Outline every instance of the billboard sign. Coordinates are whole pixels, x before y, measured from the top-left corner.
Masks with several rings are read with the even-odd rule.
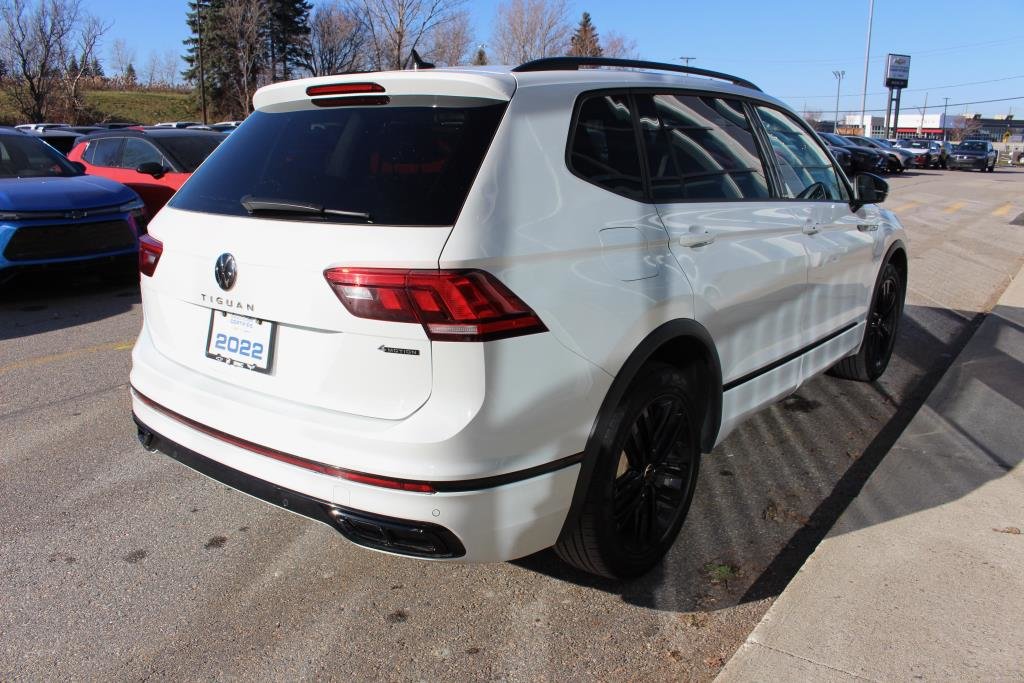
[[[885,87],[890,88],[903,88],[907,87],[909,80],[910,56],[890,53],[887,56],[885,74]]]

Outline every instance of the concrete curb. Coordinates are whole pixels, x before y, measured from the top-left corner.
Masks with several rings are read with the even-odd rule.
[[[849,507],[721,672],[717,681],[801,680],[832,681],[913,679],[1024,680],[1024,591],[1020,591],[1024,552],[1024,536],[1013,532],[1024,527],[1024,331],[1024,271],[1023,267]]]

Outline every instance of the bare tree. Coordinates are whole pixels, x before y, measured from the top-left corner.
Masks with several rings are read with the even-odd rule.
[[[160,66],[159,65],[159,60],[155,52],[151,51],[148,56],[142,70],[142,80],[147,88],[151,88],[158,83]]]
[[[631,59],[640,59],[640,55],[636,41],[616,31],[612,30],[605,32],[602,43],[603,56],[616,58]]]
[[[130,48],[123,39],[119,38],[112,43],[110,57],[115,73],[115,77],[126,78],[128,67],[134,63],[136,59],[136,52],[134,48]]]
[[[231,80],[228,86],[234,101],[233,112],[243,117],[252,111],[252,96],[259,85],[258,79],[263,70],[264,48],[264,30],[268,20],[268,8],[264,0],[224,0],[219,16],[221,23],[218,34],[223,36],[226,43],[224,47],[234,67]]]
[[[0,17],[4,21],[0,32],[0,60],[7,66],[8,76],[2,87],[21,115],[32,121],[40,121],[45,118],[61,85],[61,74],[68,62],[61,60],[62,48],[71,38],[79,17],[79,0],[3,0],[0,4]]]
[[[175,86],[179,69],[179,57],[177,53],[174,49],[167,49],[160,58],[159,63],[159,73],[158,80],[169,87]]]
[[[311,18],[306,58],[301,65],[313,76],[321,76],[356,71],[362,66],[365,59],[365,34],[360,14],[343,6],[338,0],[333,0],[316,6]]]
[[[81,86],[86,75],[91,72],[91,65],[96,56],[99,44],[103,36],[111,27],[113,23],[106,23],[98,17],[91,15],[83,15],[76,19],[76,26],[71,34],[67,35],[64,40],[57,43],[58,60],[62,66],[60,82],[67,115],[72,123],[78,123],[86,105]]]
[[[981,121],[973,116],[957,116],[953,121],[953,125],[950,130],[949,134],[950,138],[953,142],[961,142],[967,139],[971,135],[977,133],[982,127]]]
[[[567,54],[572,30],[569,23],[567,0],[508,0],[498,5],[493,38],[491,42],[501,64],[519,64],[535,59]]]
[[[461,11],[453,13],[448,20],[437,25],[431,32],[426,41],[428,46],[423,54],[426,59],[444,66],[455,66],[467,63],[470,57],[474,41],[468,12]]]
[[[465,0],[361,0],[363,17],[367,30],[370,66],[377,70],[406,68],[410,63],[412,50],[422,48],[424,39],[461,9]]]

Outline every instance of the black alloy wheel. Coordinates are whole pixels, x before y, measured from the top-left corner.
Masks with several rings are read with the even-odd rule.
[[[901,310],[900,296],[902,287],[898,272],[891,264],[887,266],[877,290],[874,303],[868,317],[866,333],[864,343],[867,348],[866,360],[869,372],[876,377],[881,375],[888,363],[896,338],[896,331]]]
[[[639,556],[647,556],[662,544],[685,512],[685,504],[695,473],[695,454],[685,447],[688,435],[693,429],[684,397],[670,392],[655,397],[641,410],[630,429],[616,468],[613,489],[614,524],[625,548]]]
[[[898,268],[890,261],[883,266],[879,276],[867,317],[864,338],[856,354],[844,358],[828,371],[830,375],[855,381],[870,382],[876,380],[884,373],[891,359],[903,310],[905,294],[904,277]]]
[[[693,372],[657,361],[644,366],[612,413],[601,421],[588,447],[588,456],[594,460],[581,508],[569,517],[555,547],[556,553],[566,562],[589,573],[619,579],[636,577],[650,570],[672,546],[683,524],[694,496],[700,461],[700,420]]]

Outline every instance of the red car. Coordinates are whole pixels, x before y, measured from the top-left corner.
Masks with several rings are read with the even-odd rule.
[[[67,156],[69,160],[83,163],[88,174],[105,177],[123,183],[137,192],[145,202],[148,215],[152,217],[170,198],[201,163],[227,136],[218,132],[196,130],[165,128],[140,128],[136,129],[121,129],[87,135],[80,138]]]

